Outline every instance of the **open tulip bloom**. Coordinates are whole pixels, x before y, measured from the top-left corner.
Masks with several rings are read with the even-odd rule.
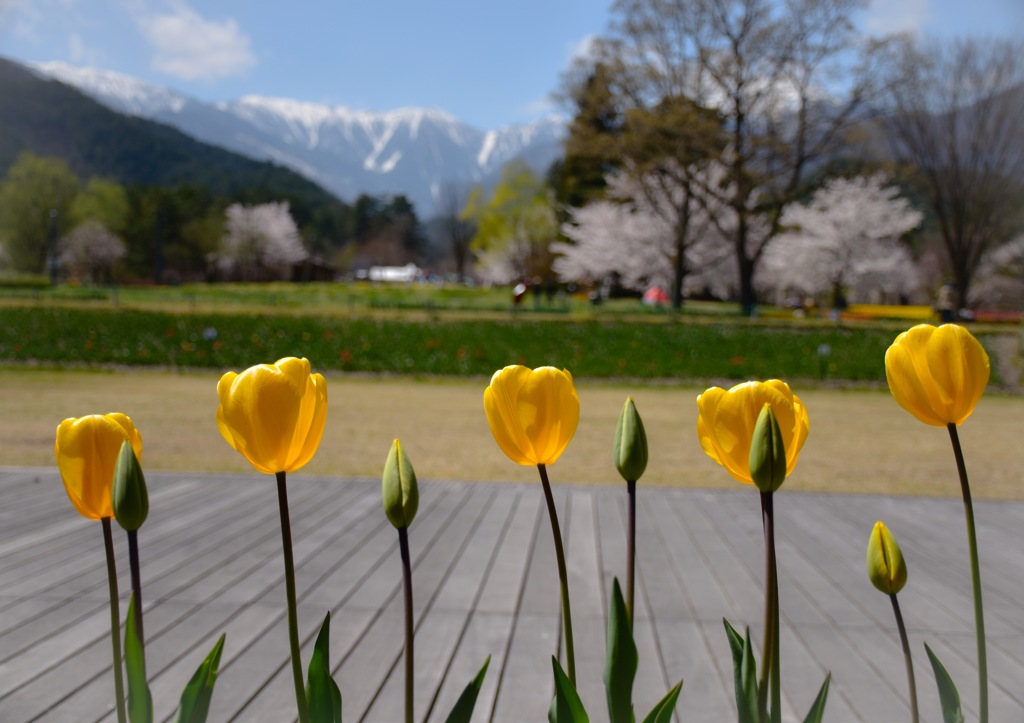
[[[579,401],[570,372],[552,367],[541,367],[534,370],[514,364],[495,372],[484,394],[484,407],[490,429],[498,445],[511,460],[521,465],[529,466],[553,464],[565,450],[575,433],[579,419]]]
[[[751,445],[760,412],[767,404],[776,416],[785,448],[786,474],[792,473],[809,431],[808,415],[801,401],[784,381],[770,380],[765,382],[750,381],[739,384],[727,390],[717,387],[710,388],[697,397],[698,413],[697,430],[700,443],[707,455],[725,468],[734,479],[747,484],[755,484],[749,464]]]
[[[289,357],[272,364],[255,365],[239,374],[228,372],[218,381],[217,392],[220,402],[217,412],[217,423],[222,436],[259,471],[276,475],[277,482],[285,567],[289,633],[293,677],[300,723],[306,723],[308,717],[299,647],[294,568],[287,498],[286,473],[303,467],[314,455],[322,438],[327,414],[327,386],[322,374],[312,374],[309,360]]]
[[[560,457],[575,434],[579,419],[579,401],[570,372],[549,366],[532,369],[514,364],[495,372],[483,395],[484,407],[489,427],[499,447],[512,461],[525,466],[537,466],[541,480],[553,533],[560,582],[561,602],[565,636],[568,679],[575,686],[575,664],[568,582],[562,538],[546,468]]]
[[[951,441],[960,481],[965,512],[971,567],[976,629],[979,683],[979,721],[988,722],[987,662],[980,568],[972,500],[964,459],[957,429],[972,413],[987,385],[990,374],[989,358],[983,347],[967,329],[954,323],[936,327],[922,323],[900,334],[885,353],[885,369],[890,390],[897,403],[925,424],[947,428]],[[933,666],[940,678],[946,674],[936,659],[932,658]]]
[[[699,441],[706,454],[727,470],[732,477],[746,484],[756,485],[760,491],[765,547],[765,609],[761,680],[740,691],[741,670],[748,670],[753,661],[748,655],[749,645],[726,623],[737,672],[737,702],[742,710],[752,711],[755,720],[767,720],[770,689],[770,720],[774,723],[781,719],[778,580],[775,547],[773,494],[795,466],[809,431],[807,409],[784,381],[770,380],[765,382],[749,381],[725,390],[714,386],[697,397],[698,412],[697,429]],[[829,682],[827,678],[811,711],[822,710]]]
[[[114,514],[113,499],[114,470],[123,442],[128,441],[137,456],[141,455],[142,437],[128,416],[119,413],[65,419],[56,430],[55,455],[59,472],[70,500],[78,512],[87,518],[101,521],[102,525],[107,566],[111,619],[111,635],[113,652],[116,706],[119,723],[124,723],[126,716],[121,668],[121,643],[117,577],[113,543],[111,520]]]

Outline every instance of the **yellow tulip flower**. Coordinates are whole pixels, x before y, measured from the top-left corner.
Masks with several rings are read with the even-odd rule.
[[[310,461],[319,446],[324,429],[327,410],[327,391],[325,378],[319,374],[311,374],[308,359],[288,357],[271,364],[262,364],[251,367],[240,374],[229,372],[223,375],[218,384],[217,391],[220,403],[217,412],[217,425],[224,439],[258,470],[270,474],[295,471]]]
[[[552,464],[559,458],[575,434],[579,419],[579,401],[570,372],[552,367],[541,367],[534,370],[514,364],[496,372],[484,393],[484,408],[491,431],[498,445],[511,460],[522,465]]]
[[[113,481],[116,462],[124,440],[129,442],[137,457],[141,457],[142,440],[131,419],[122,412],[65,419],[57,428],[55,446],[56,461],[68,496],[79,513],[90,519],[112,518],[114,514],[112,498]]]
[[[727,391],[717,386],[709,389],[697,397],[698,411],[697,430],[700,443],[707,455],[720,464],[739,482],[754,484],[750,469],[750,448],[758,418],[766,404],[770,406],[776,417],[783,439],[786,456],[786,475],[791,475],[809,431],[809,422],[806,408],[785,382],[778,380],[770,380],[765,382],[751,381],[736,385]]]
[[[987,385],[990,374],[989,356],[974,336],[962,326],[949,324],[936,327],[922,323],[900,334],[886,352],[885,359],[886,376],[892,395],[901,406],[922,422],[936,426],[959,425],[969,417]]]

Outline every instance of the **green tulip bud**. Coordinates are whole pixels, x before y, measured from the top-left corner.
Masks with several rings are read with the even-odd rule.
[[[874,527],[869,540],[866,559],[868,576],[876,588],[884,593],[892,595],[897,594],[905,585],[907,578],[907,569],[900,549],[896,541],[884,523],[877,521]]]
[[[416,514],[418,506],[418,491],[416,477],[411,462],[402,448],[399,440],[395,439],[388,455],[383,474],[382,487],[384,512],[395,528],[409,528]]]
[[[648,450],[645,430],[632,398],[628,397],[620,414],[617,424],[614,443],[614,454],[616,467],[623,479],[628,482],[637,481],[645,471],[648,461]]]
[[[122,444],[115,464],[112,495],[112,501],[115,518],[124,530],[133,531],[140,528],[148,516],[148,496],[146,484],[141,466],[129,441],[125,440]]]
[[[763,492],[774,492],[783,484],[787,473],[787,462],[784,442],[778,421],[770,404],[765,403],[759,415],[752,436],[749,457],[749,464],[751,477],[755,485]]]

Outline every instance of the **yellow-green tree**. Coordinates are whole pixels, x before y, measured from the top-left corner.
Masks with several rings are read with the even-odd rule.
[[[479,253],[482,272],[494,282],[507,283],[517,279],[552,279],[550,245],[557,237],[557,224],[548,187],[524,162],[517,160],[509,163],[503,168],[500,181],[490,196],[479,185],[471,191],[461,217],[476,224],[476,233],[470,245]]]
[[[115,181],[101,178],[90,178],[79,194],[75,196],[70,208],[72,225],[78,225],[89,220],[97,222],[116,234],[123,234],[131,212],[128,196],[123,186]]]
[[[0,238],[11,268],[16,271],[30,273],[42,273],[49,254],[55,262],[56,240],[69,226],[69,212],[72,202],[80,187],[80,180],[61,159],[42,157],[27,152],[19,155],[0,184]]]

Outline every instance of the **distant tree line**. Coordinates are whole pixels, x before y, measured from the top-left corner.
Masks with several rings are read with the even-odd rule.
[[[318,266],[321,276],[344,273],[357,264],[402,263],[419,259],[427,249],[424,234],[413,205],[403,196],[379,198],[362,195],[351,205],[337,200],[323,201],[253,189],[229,196],[217,195],[200,185],[123,185],[105,178],[80,179],[62,159],[22,152],[0,180],[0,267],[15,272],[102,283],[121,281],[168,283],[199,280],[292,278],[292,266],[301,262]]]

